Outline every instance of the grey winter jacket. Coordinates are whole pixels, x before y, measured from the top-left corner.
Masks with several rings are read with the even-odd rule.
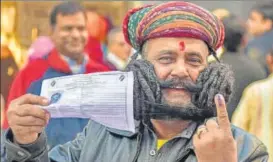
[[[5,138],[5,146],[7,154],[7,158],[9,162],[79,162],[180,162],[196,162],[197,160],[194,152],[194,148],[192,142],[192,136],[199,124],[192,125],[180,135],[167,142],[158,150],[156,148],[157,139],[155,133],[146,125],[136,121],[136,133],[134,133],[108,128],[94,121],[90,120],[89,124],[85,128],[74,140],[63,145],[57,146],[48,153],[46,145],[46,137],[44,133],[41,134],[35,143],[28,145],[19,145],[12,143],[13,136],[11,130],[7,131]],[[238,162],[266,162],[268,158],[266,148],[257,138],[234,126],[232,126],[232,131],[234,138],[237,142],[238,152]]]

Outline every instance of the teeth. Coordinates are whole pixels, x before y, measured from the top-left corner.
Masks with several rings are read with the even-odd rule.
[[[185,87],[181,86],[173,86],[170,88],[179,89],[183,89]]]

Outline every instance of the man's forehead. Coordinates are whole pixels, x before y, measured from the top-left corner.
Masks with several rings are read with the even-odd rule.
[[[84,22],[86,21],[86,17],[84,13],[82,12],[75,12],[77,13],[69,14],[65,14],[59,13],[57,16],[57,24],[58,22],[67,23],[73,23],[71,24],[75,23],[75,21],[77,22],[85,20],[84,21]]]
[[[125,41],[125,39],[123,35],[122,31],[117,32],[114,36],[114,37],[116,40]]]
[[[152,48],[153,51],[170,50],[178,50],[183,52],[184,51],[189,51],[193,52],[195,51],[201,53],[206,53],[208,52],[208,48],[205,42],[201,40],[192,38],[155,38],[157,39],[152,39],[147,41],[146,43],[148,48]],[[148,49],[150,50],[152,49]]]
[[[254,17],[257,18],[262,19],[263,17],[262,13],[260,13],[260,12],[256,10],[252,10],[250,13],[250,16],[254,18]]]

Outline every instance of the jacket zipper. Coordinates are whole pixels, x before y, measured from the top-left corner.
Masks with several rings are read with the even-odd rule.
[[[142,125],[140,125],[139,134],[137,138],[137,151],[132,162],[137,162],[138,157],[140,153],[141,142],[142,140],[143,133],[143,129],[144,129]]]
[[[140,133],[137,140],[137,151],[134,157],[133,162],[137,162],[137,159],[139,155],[140,151],[141,142],[142,138],[142,134]]]

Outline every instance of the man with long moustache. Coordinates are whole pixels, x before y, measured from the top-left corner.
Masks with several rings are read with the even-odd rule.
[[[216,17],[206,10],[191,3],[179,1],[146,6],[132,10],[126,15],[123,26],[123,32],[126,40],[137,52],[125,70],[134,72],[134,111],[136,127],[136,133],[113,129],[91,120],[84,130],[74,140],[63,145],[58,145],[48,153],[46,146],[46,136],[43,131],[49,119],[45,111],[36,105],[48,105],[47,98],[31,95],[25,95],[13,101],[9,108],[8,117],[10,128],[5,137],[5,142],[8,161],[77,162],[150,162],[154,161],[159,162],[195,162],[256,162],[267,161],[268,157],[265,146],[255,137],[230,124],[226,108],[226,104],[232,92],[233,76],[231,69],[223,63],[208,64],[207,58],[210,54],[215,55],[215,50],[223,44],[224,36],[224,28],[222,24]],[[138,55],[142,55],[142,59],[136,59]]]

